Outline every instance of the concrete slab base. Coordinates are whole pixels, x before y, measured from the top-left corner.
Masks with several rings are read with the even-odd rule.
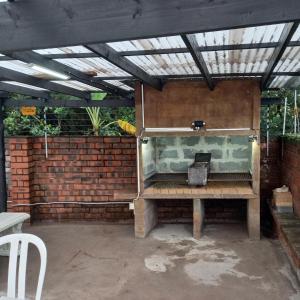
[[[24,231],[38,235],[45,241],[48,252],[48,263],[42,300],[62,300],[77,299],[92,300],[96,299],[107,300],[158,300],[165,299],[180,300],[184,299],[195,300],[217,299],[222,300],[293,300],[300,299],[300,288],[278,241],[263,239],[259,241],[249,241],[246,226],[239,225],[206,225],[204,233],[199,241],[192,238],[192,225],[157,225],[147,239],[135,239],[133,226],[127,225],[83,224],[49,224],[25,226]],[[28,263],[27,282],[28,298],[33,299],[39,263],[39,257],[34,249],[30,247]],[[0,292],[4,293],[6,287],[8,258],[0,256]]]

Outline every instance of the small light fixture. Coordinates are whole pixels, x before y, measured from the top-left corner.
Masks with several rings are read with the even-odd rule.
[[[254,141],[258,142],[258,135],[250,135],[249,138],[249,142],[254,142]]]
[[[66,75],[49,69],[38,65],[33,64],[32,63],[31,68],[38,71],[52,76],[63,80],[67,80],[71,78],[70,77]]]
[[[149,140],[149,138],[145,137],[141,139],[142,144],[147,144]]]

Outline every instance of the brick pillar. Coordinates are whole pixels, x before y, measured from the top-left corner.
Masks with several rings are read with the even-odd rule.
[[[135,225],[135,236],[139,238],[145,238],[149,233],[156,225],[158,221],[157,216],[157,204],[155,200],[153,200],[140,198],[134,201]]]
[[[198,199],[193,199],[193,237],[196,239],[200,239],[202,234],[204,223],[204,217],[205,213],[204,204],[204,200]]]
[[[31,208],[28,206],[20,206],[14,207],[14,205],[27,204],[31,204],[31,188],[33,176],[33,170],[34,164],[32,158],[32,138],[10,138],[9,141],[10,163],[10,180],[9,207],[11,211],[25,212],[31,214]]]

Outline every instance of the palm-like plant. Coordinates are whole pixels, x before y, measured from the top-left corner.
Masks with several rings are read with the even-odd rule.
[[[93,128],[93,133],[95,136],[99,136],[100,130],[101,129],[103,129],[109,126],[114,123],[116,123],[116,121],[114,121],[104,125],[105,121],[106,120],[102,120],[101,111],[100,112],[100,107],[87,107],[86,110],[88,114],[92,124]]]

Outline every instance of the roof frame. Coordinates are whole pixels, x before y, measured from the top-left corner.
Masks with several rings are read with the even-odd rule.
[[[224,45],[202,46],[197,47],[197,50],[203,52],[227,51],[240,50],[256,49],[265,48],[276,48],[279,43],[277,42],[270,42],[268,43],[260,43],[240,44]],[[189,50],[186,48],[164,48],[160,49],[138,50],[121,51],[117,53],[122,56],[134,56],[149,55],[170,54],[185,53],[189,53]],[[96,58],[100,56],[95,53],[91,52],[87,53],[69,53],[49,54],[45,54],[41,56],[51,59],[67,59],[78,58],[76,59],[85,58]],[[291,41],[288,45],[288,47],[300,47],[300,41]],[[8,56],[4,55],[0,57],[0,61],[7,61],[14,59]]]
[[[50,96],[49,92],[32,89],[26,87],[20,86],[13,84],[6,83],[4,82],[0,82],[0,91],[4,91],[10,93],[15,93],[32,97],[40,98],[44,99],[48,99]]]
[[[0,52],[15,51],[60,47],[74,45],[104,43],[114,41],[127,40],[179,34],[185,34],[259,25],[297,21],[300,17],[300,2],[293,0],[251,0],[228,1],[192,0],[181,1],[175,0],[162,1],[158,0],[149,1],[145,0],[134,1],[128,0],[123,1],[115,0],[73,0],[71,5],[69,0],[29,0],[0,3]],[[99,27],[106,30],[94,30]],[[185,20],[179,23],[178,20]]]
[[[110,99],[110,98],[100,101],[94,100],[88,101],[80,99],[81,100],[63,99],[55,99],[51,98],[42,100],[40,99],[22,99],[18,100],[10,99],[4,96],[1,97],[5,98],[2,101],[2,105],[6,107],[20,107],[24,106],[49,107],[67,107],[71,108],[92,107],[109,107],[113,108],[120,107],[135,107],[135,101],[130,99],[125,98],[121,99],[115,98]]]
[[[68,66],[56,61],[52,60],[32,51],[24,51],[22,52],[18,52],[4,53],[8,56],[14,59],[23,61],[28,63],[32,63],[55,71],[60,72],[68,76],[72,79],[96,88],[110,93],[114,95],[114,94],[122,96],[128,96],[129,92],[119,88],[111,84],[105,82],[101,80],[100,82],[98,79],[96,83],[93,79],[93,76],[91,76]]]
[[[214,90],[215,85],[210,74],[209,73],[207,66],[201,53],[201,52],[197,50],[198,44],[195,35],[182,35],[181,37],[189,50],[198,68],[203,75],[204,79],[206,82],[210,90]]]
[[[112,48],[105,44],[96,44],[92,45],[86,45],[87,49],[93,52],[102,57],[111,63],[117,66],[126,72],[132,75],[143,82],[154,88],[158,90],[162,90],[162,84],[161,80],[151,76],[142,69],[127,59],[123,57],[116,51]]]
[[[279,39],[278,45],[275,49],[269,61],[268,65],[264,74],[261,80],[261,88],[262,90],[266,88],[270,84],[270,80],[272,73],[285,51],[298,27],[299,23],[295,21],[295,23],[286,23]]]
[[[263,73],[210,73],[211,78],[217,78],[228,77],[230,80],[230,77],[261,77],[265,74]],[[160,80],[173,79],[184,79],[203,78],[203,74],[199,73],[200,74],[191,74],[169,75],[160,75],[154,76],[157,78],[162,79]],[[134,81],[137,79],[131,76],[109,76],[107,77],[97,77],[97,79],[102,80],[116,80],[124,82],[125,81]],[[272,76],[300,76],[300,71],[297,72],[274,72],[273,71]],[[0,79],[1,81],[1,76]]]
[[[8,69],[0,67],[0,77],[3,78],[14,81],[42,88],[56,92],[65,94],[84,99],[90,99],[90,93],[81,91],[49,81],[44,79],[40,79],[36,77],[28,75]]]

